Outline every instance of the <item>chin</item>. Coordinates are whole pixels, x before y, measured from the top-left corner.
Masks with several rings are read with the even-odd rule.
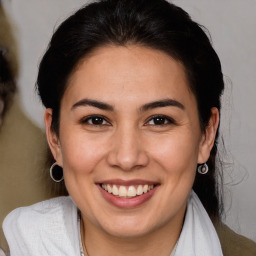
[[[121,238],[127,239],[128,238],[135,238],[142,237],[153,232],[153,230],[157,229],[158,227],[157,223],[149,223],[149,221],[142,217],[134,218],[134,215],[133,217],[129,217],[125,216],[125,217],[118,218],[118,217],[112,220],[110,219],[106,224],[106,222],[101,225],[101,227],[104,231],[106,233],[111,236]]]
[[[123,226],[119,228],[117,228],[105,229],[105,232],[109,235],[113,237],[121,238],[126,239],[132,239],[141,237],[145,236],[150,233],[151,233],[151,230],[143,228],[139,228],[134,226]]]

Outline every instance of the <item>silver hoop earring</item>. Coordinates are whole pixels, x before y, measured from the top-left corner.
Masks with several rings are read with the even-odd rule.
[[[207,164],[205,163],[200,165],[199,165],[197,169],[198,173],[203,174],[203,175],[207,173],[208,173],[209,169]]]
[[[63,175],[63,171],[62,167],[60,167],[57,163],[56,161],[50,168],[50,176],[53,181],[58,183],[62,181],[64,179]]]

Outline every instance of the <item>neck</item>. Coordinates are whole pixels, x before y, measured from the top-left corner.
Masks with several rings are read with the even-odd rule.
[[[178,240],[183,224],[184,214],[179,220],[175,220],[171,225],[168,223],[162,227],[149,233],[145,235],[133,237],[121,237],[113,236],[107,233],[100,228],[96,227],[83,216],[82,217],[82,223],[81,234],[83,243],[89,256],[101,255],[108,256],[125,256],[138,255],[147,256],[152,255],[165,256],[169,256],[172,252]]]

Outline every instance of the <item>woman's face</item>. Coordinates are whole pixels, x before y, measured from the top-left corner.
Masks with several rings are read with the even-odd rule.
[[[138,46],[117,47],[113,46],[107,46],[98,49],[84,59],[73,73],[63,97],[61,104],[59,138],[50,130],[51,120],[51,109],[46,110],[45,118],[48,140],[54,156],[58,164],[63,167],[66,186],[72,198],[82,213],[85,224],[114,236],[128,237],[141,236],[167,228],[181,227],[186,207],[186,202],[194,181],[197,164],[207,161],[213,143],[218,121],[218,113],[213,111],[209,126],[204,134],[201,133],[196,100],[189,88],[182,64],[160,51]]]

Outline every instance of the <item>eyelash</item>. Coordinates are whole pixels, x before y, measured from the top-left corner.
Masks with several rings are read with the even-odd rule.
[[[89,116],[85,118],[83,118],[80,122],[83,124],[98,126],[106,126],[110,125],[109,121],[103,116],[99,115],[93,115]],[[93,120],[93,118],[95,122],[97,120],[95,119],[100,119],[100,121],[104,122],[99,124],[94,124],[92,121],[91,123],[89,122]]]
[[[155,115],[148,118],[148,119],[145,124],[145,126],[164,126],[172,124],[176,125],[176,124],[175,120],[167,116],[163,115]],[[93,115],[82,119],[80,122],[83,124],[98,126],[108,126],[112,125],[110,123],[104,116],[100,115]],[[156,124],[150,124],[150,121],[157,121],[157,118],[159,122],[164,121],[164,123]],[[101,122],[97,124],[93,123],[93,118],[95,122],[99,121]]]
[[[147,121],[145,125],[154,126],[164,126],[172,124],[176,125],[176,124],[175,120],[167,116],[163,115],[153,115],[155,116],[151,116]],[[164,120],[164,123],[162,124],[150,124],[149,122],[153,120],[155,119],[155,122],[157,118],[158,119]]]

